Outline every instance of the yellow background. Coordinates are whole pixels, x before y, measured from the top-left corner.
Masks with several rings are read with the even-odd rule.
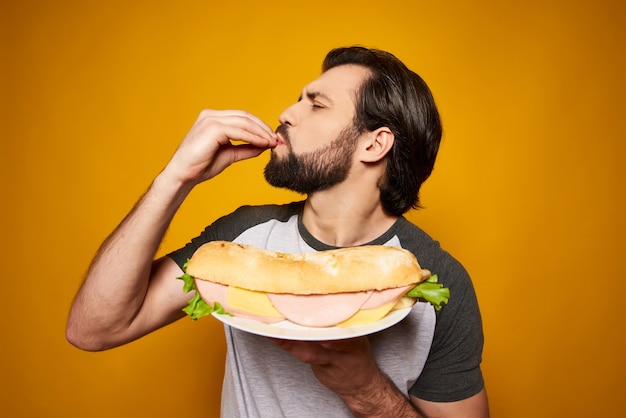
[[[423,76],[434,91],[445,124],[445,138],[435,172],[422,191],[425,209],[408,217],[433,235],[471,270],[480,301],[485,325],[484,369],[493,417],[622,417],[626,370],[624,329],[626,132],[625,127],[625,3],[617,0],[503,2],[494,0],[464,1],[229,1],[25,1],[2,2],[1,114],[2,276],[0,283],[0,415],[7,417],[128,417],[217,416],[224,349],[221,327],[214,320],[182,321],[130,345],[102,353],[83,353],[66,343],[63,330],[69,305],[96,248],[127,212],[167,160],[202,108],[243,108],[275,125],[280,111],[296,99],[302,85],[318,75],[322,57],[332,47],[358,43],[389,50]],[[245,203],[287,202],[299,197],[269,188],[261,176],[266,156],[230,168],[217,180],[198,188],[179,211],[160,253],[179,247],[213,219]]]

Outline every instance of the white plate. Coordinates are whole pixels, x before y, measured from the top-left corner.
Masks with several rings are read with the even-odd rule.
[[[307,327],[296,324],[286,320],[272,324],[268,324],[251,319],[215,313],[211,314],[223,323],[238,329],[258,335],[268,337],[282,339],[306,341],[320,341],[335,340],[359,337],[381,331],[394,325],[399,322],[407,316],[411,310],[411,307],[406,307],[392,312],[380,320],[372,323],[352,326],[348,327],[327,327],[323,328]]]

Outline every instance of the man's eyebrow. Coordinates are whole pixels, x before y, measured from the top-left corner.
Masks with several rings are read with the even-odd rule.
[[[327,95],[321,92],[317,91],[308,91],[304,90],[302,94],[305,94],[308,99],[312,101],[316,99],[320,99],[328,103],[328,104],[332,104],[333,100]],[[303,98],[301,94],[300,99]]]

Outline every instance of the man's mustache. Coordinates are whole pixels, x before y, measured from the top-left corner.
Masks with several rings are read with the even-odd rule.
[[[275,132],[279,135],[286,144],[290,144],[290,139],[288,129],[288,125],[284,124],[282,124],[277,127]]]

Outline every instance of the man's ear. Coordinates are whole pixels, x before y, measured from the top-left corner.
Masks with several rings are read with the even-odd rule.
[[[392,147],[395,139],[393,132],[388,127],[381,127],[371,132],[367,132],[364,136],[361,148],[360,160],[367,163],[374,163],[383,160]]]

